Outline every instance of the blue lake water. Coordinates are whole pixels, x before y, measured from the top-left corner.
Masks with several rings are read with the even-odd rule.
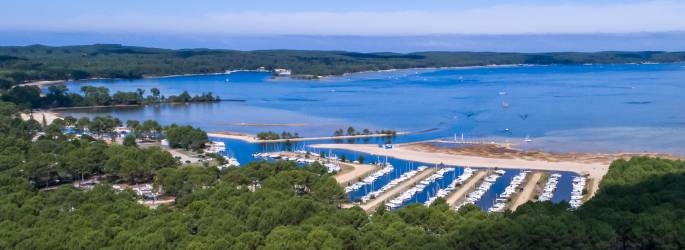
[[[72,91],[83,85],[106,86],[114,91],[159,88],[163,95],[177,94],[185,90],[195,95],[210,91],[228,101],[209,104],[169,105],[155,105],[144,107],[70,111],[73,116],[88,116],[110,114],[125,120],[156,119],[164,124],[177,123],[198,126],[210,131],[230,131],[255,133],[266,130],[297,132],[304,136],[330,136],[335,129],[348,127],[405,131],[435,130],[431,132],[395,138],[399,142],[441,138],[463,133],[466,138],[496,138],[500,140],[519,140],[528,135],[534,140],[522,147],[556,151],[653,151],[685,155],[685,110],[685,64],[651,64],[647,65],[606,65],[494,67],[428,70],[400,70],[388,72],[361,73],[318,80],[273,80],[268,73],[242,72],[223,75],[189,76],[132,80],[103,80],[67,83]],[[301,124],[301,126],[248,127],[237,123]]]

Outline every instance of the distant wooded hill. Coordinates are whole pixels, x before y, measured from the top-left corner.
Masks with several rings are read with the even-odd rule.
[[[292,69],[293,74],[308,75],[336,75],[347,73],[374,70],[433,67],[479,66],[497,64],[607,64],[642,63],[646,62],[667,63],[685,61],[685,52],[659,52],[655,51],[633,52],[607,52],[585,53],[568,52],[550,53],[506,53],[484,52],[421,52],[404,54],[396,53],[362,53],[339,51],[264,50],[258,51],[243,51],[208,49],[184,49],[178,50],[138,47],[109,44],[95,45],[54,47],[41,45],[0,47],[0,83],[5,89],[14,84],[38,80],[57,80],[99,78],[138,78],[149,75],[195,74],[223,72],[227,70],[267,68],[265,69],[282,68]]]

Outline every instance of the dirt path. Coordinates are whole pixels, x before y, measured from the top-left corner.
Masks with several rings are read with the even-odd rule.
[[[522,192],[518,195],[516,200],[511,204],[509,209],[513,211],[514,211],[521,205],[532,199],[534,197],[537,184],[537,183],[540,179],[543,173],[539,172],[535,172],[529,179],[524,187]]]
[[[476,174],[471,177],[468,181],[455,192],[447,196],[446,202],[450,207],[454,207],[459,200],[465,196],[467,192],[468,192],[482,179],[487,175],[488,171],[479,170]]]
[[[372,212],[375,208],[391,198],[411,187],[416,183],[432,174],[437,171],[437,168],[428,168],[413,177],[401,183],[395,187],[387,191],[376,198],[360,206],[363,209],[368,212]]]

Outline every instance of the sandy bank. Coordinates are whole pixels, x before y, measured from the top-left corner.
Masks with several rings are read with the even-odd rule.
[[[364,135],[342,136],[315,137],[308,137],[287,139],[269,140],[259,140],[256,136],[247,134],[228,132],[211,132],[206,134],[211,137],[242,140],[251,143],[259,143],[282,142],[295,142],[304,141],[325,140],[350,139],[365,138],[388,137],[392,135],[386,134],[372,134]],[[395,135],[403,135],[408,134],[408,132],[399,132]]]
[[[590,179],[599,180],[607,173],[609,164],[605,162],[574,161],[573,159],[557,159],[553,160],[547,159],[525,158],[510,157],[512,158],[497,158],[484,154],[480,156],[450,152],[442,152],[420,151],[410,145],[396,145],[391,149],[383,149],[375,145],[361,144],[318,144],[311,147],[322,148],[342,149],[355,151],[378,155],[385,155],[399,159],[426,163],[429,164],[443,164],[467,167],[488,168],[521,169],[526,169],[548,171],[568,171],[577,173],[581,175],[588,175]],[[592,195],[597,191],[598,187],[599,181],[593,182]]]
[[[23,113],[21,114],[21,118],[26,121],[32,118],[40,123],[42,123],[44,117],[47,124],[51,124],[55,119],[61,118],[58,114],[53,112],[47,111],[35,111],[31,114]]]
[[[46,80],[42,81],[37,81],[26,83],[20,84],[15,86],[35,86],[41,88],[53,85],[58,85],[66,83],[66,81],[64,80]]]

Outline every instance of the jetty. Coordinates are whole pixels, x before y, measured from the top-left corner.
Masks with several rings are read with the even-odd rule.
[[[538,181],[542,178],[542,172],[534,172],[527,181],[521,193],[517,195],[516,199],[512,202],[509,208],[511,211],[515,211],[518,207],[527,202],[533,199],[536,193],[536,189],[538,185]]]
[[[468,181],[452,194],[448,195],[446,199],[446,203],[451,207],[455,207],[460,200],[462,200],[469,191],[473,190],[476,185],[490,172],[488,171],[479,170],[475,175],[471,177]]]
[[[359,206],[366,212],[373,212],[377,207],[385,202],[391,198],[413,186],[416,183],[420,181],[429,176],[438,170],[437,168],[426,168],[426,169],[409,179],[403,182],[391,189],[383,193],[371,200]]]

